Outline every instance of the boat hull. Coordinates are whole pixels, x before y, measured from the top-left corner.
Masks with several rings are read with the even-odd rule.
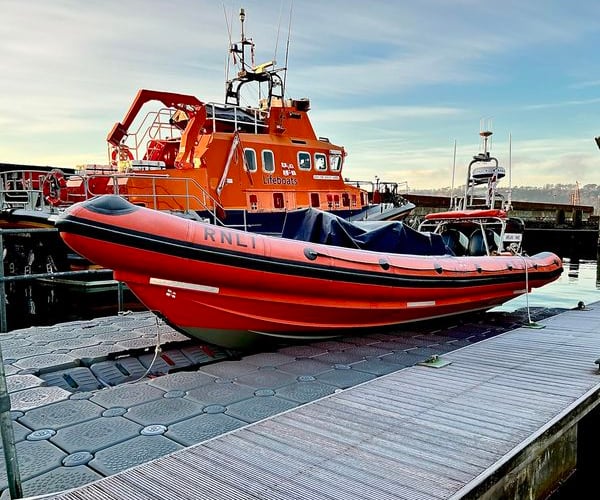
[[[469,257],[396,255],[317,244],[248,233],[205,224],[134,206],[117,197],[104,197],[71,207],[57,222],[62,237],[70,247],[93,262],[114,270],[115,278],[124,282],[148,308],[188,335],[227,347],[242,347],[259,337],[320,338],[338,335],[351,329],[384,326],[488,309],[556,279],[562,271],[561,260],[553,254],[545,253],[532,257],[509,256]]]

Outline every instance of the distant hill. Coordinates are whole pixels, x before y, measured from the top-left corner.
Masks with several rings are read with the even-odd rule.
[[[516,186],[512,188],[512,199],[516,201],[541,202],[571,204],[575,194],[579,189],[579,201],[575,204],[593,206],[597,211],[600,207],[600,185],[596,184],[588,184],[581,186],[577,186],[577,184],[548,184],[542,187],[522,186]],[[441,196],[451,196],[451,191],[450,187],[435,189],[411,189],[410,193],[419,194]],[[498,190],[506,199],[508,192],[508,188],[499,188]],[[464,190],[464,186],[460,186],[455,189],[455,195],[460,193]]]

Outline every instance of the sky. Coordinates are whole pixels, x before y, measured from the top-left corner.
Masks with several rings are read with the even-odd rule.
[[[287,62],[286,95],[293,98],[310,97],[312,122],[317,134],[345,147],[348,154],[343,176],[358,180],[380,179],[406,183],[412,190],[451,186],[454,167],[457,185],[464,182],[467,164],[480,149],[479,130],[489,128],[493,131],[492,154],[508,169],[513,186],[543,186],[547,184],[600,184],[600,152],[593,139],[600,134],[600,3],[596,0],[541,0],[485,2],[478,0],[398,0],[393,2],[374,0],[248,0],[244,2],[197,0],[26,0],[0,0],[0,161],[61,167],[107,162],[106,136],[115,122],[122,120],[137,91],[142,88],[192,94],[206,102],[223,102],[229,32],[235,42],[239,37],[239,7],[246,9],[245,33],[256,42],[256,63],[276,59],[280,67]]]

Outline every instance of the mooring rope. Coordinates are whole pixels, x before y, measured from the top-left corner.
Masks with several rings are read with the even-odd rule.
[[[156,336],[156,342],[153,359],[144,374],[135,380],[126,382],[125,384],[132,384],[138,382],[148,376],[151,371],[153,366],[161,352],[162,352],[160,336],[160,329],[159,318],[155,316],[157,329]]]

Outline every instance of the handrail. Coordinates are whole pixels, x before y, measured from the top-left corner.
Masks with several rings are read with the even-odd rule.
[[[217,214],[224,211],[223,205],[195,179],[187,177],[176,177],[168,173],[112,172],[102,171],[98,174],[90,173],[73,173],[67,175],[67,182],[80,182],[84,188],[79,192],[68,191],[71,201],[83,201],[92,197],[108,193],[106,186],[99,192],[94,191],[93,179],[107,179],[103,186],[112,185],[112,193],[128,199],[135,197],[146,197],[152,199],[152,208],[157,209],[161,200],[168,199],[182,201],[186,212],[190,212],[193,201],[209,213],[213,223],[226,226]],[[45,198],[42,188],[44,180],[49,173],[44,170],[15,170],[0,173],[0,213],[16,208],[59,213],[59,207],[50,204]],[[120,181],[124,179],[146,179],[151,181],[151,192],[130,194],[122,191]],[[185,193],[159,193],[157,180],[162,182],[185,183]],[[247,230],[246,217],[244,212],[244,230]]]
[[[144,117],[135,131],[128,134],[126,143],[129,149],[132,153],[135,159],[141,159],[140,149],[142,145],[151,140],[159,139],[160,140],[170,138],[178,139],[177,135],[181,133],[180,129],[173,125],[170,119],[174,116],[175,110],[168,108],[162,108],[156,111],[149,111]],[[111,146],[109,142],[108,146],[110,154]],[[145,124],[150,121],[149,125]]]
[[[42,184],[49,171],[45,170],[30,169],[28,170],[13,170],[0,172],[0,211],[17,208],[22,208],[41,209],[46,208],[51,209],[52,207],[45,199],[42,193]]]
[[[176,112],[174,108],[169,107],[147,112],[134,132],[127,133],[125,143],[136,159],[141,159],[140,149],[147,141],[168,139],[180,140],[181,129],[173,124],[171,120]],[[213,130],[216,130],[217,123],[232,123],[236,131],[243,125],[251,125],[256,135],[261,128],[265,129],[269,127],[264,122],[260,110],[227,104],[211,102],[206,103],[207,117],[212,123]],[[218,111],[232,110],[233,118],[217,117]],[[108,142],[108,148],[110,154],[112,143]],[[251,118],[250,122],[247,118]]]
[[[245,108],[241,106],[211,102],[206,103],[207,110],[210,109],[211,113],[207,113],[207,119],[212,121],[213,130],[216,130],[216,123],[232,123],[235,130],[239,130],[241,125],[252,125],[254,129],[254,133],[257,134],[260,128],[266,128],[269,126],[264,123],[261,111],[255,108]],[[224,110],[233,110],[233,119],[223,118],[217,118],[217,108]],[[241,117],[247,117],[252,114],[252,121],[242,121]]]

